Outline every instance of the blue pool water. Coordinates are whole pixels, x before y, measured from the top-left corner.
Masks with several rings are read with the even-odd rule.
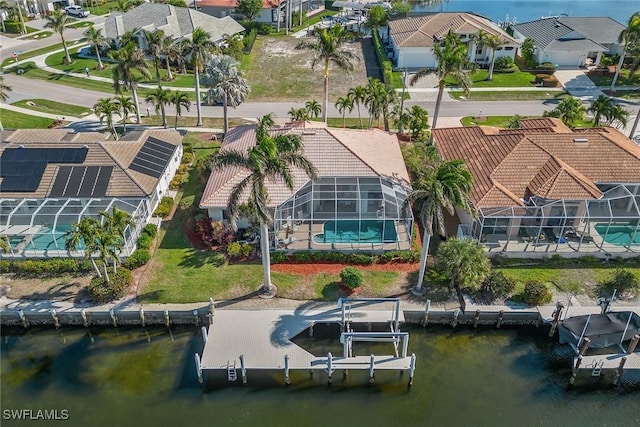
[[[397,236],[394,221],[388,220],[342,220],[338,221],[329,221],[324,224],[323,233],[314,236],[315,243],[393,243],[397,242]]]
[[[595,227],[596,231],[602,236],[607,243],[618,246],[640,245],[640,231],[634,234],[636,226],[614,225],[610,226],[607,224],[596,224]]]

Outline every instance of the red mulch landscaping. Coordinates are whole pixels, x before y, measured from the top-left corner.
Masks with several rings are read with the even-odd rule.
[[[275,272],[303,275],[309,275],[323,273],[338,273],[350,264],[307,263],[281,263],[272,265],[271,269]],[[419,263],[388,263],[384,264],[362,265],[354,266],[360,270],[383,271],[410,272],[419,270]]]
[[[183,225],[183,230],[185,234],[192,244],[195,249],[202,250],[207,249],[206,245],[202,241],[199,237],[194,231],[193,217],[189,217],[185,221]]]

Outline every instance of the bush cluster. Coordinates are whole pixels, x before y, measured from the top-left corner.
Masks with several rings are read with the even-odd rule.
[[[546,63],[541,63],[539,64],[535,67],[538,74],[547,74],[549,75],[554,73],[556,68],[554,64],[550,62],[544,62]]]
[[[551,302],[553,296],[547,285],[539,281],[535,280],[531,280],[527,282],[526,281],[524,290],[522,296],[523,301],[528,304],[533,305],[541,305],[546,303]]]
[[[258,34],[257,28],[252,28],[244,38],[244,45],[243,52],[246,54],[250,54],[257,38],[257,34]]]
[[[147,224],[143,229],[137,241],[137,249],[145,249],[147,250],[151,248],[154,239],[157,234],[157,227],[153,224]]]
[[[247,32],[251,33],[251,31],[256,30],[257,34],[262,35],[268,35],[272,33],[273,29],[270,23],[260,22],[248,21],[246,20],[241,22],[241,25],[245,28]],[[245,40],[245,46],[247,43]]]
[[[609,295],[615,290],[617,290],[617,294],[622,298],[634,298],[640,291],[640,283],[638,279],[631,271],[617,268],[609,279],[599,283],[600,290],[607,295]]]
[[[174,202],[173,198],[166,196],[162,198],[162,199],[155,211],[153,215],[156,216],[163,218],[167,217],[171,212]]]
[[[343,269],[340,273],[340,277],[343,285],[351,289],[355,289],[361,286],[363,282],[363,274],[357,269],[353,267],[349,266]]]
[[[148,263],[151,257],[151,255],[148,249],[144,249],[138,248],[126,259],[122,265],[127,269],[133,270],[142,266]]]
[[[0,270],[3,274],[8,272],[28,276],[57,275],[67,273],[77,273],[91,270],[92,268],[90,261],[71,258],[50,258],[46,259],[7,260],[0,260]]]
[[[184,155],[193,157],[193,153],[189,154],[185,153],[183,156],[183,161],[178,168],[175,175],[171,181],[169,185],[170,189],[175,190],[181,188],[183,184],[187,181],[188,177],[188,167],[186,163],[185,165],[184,159]]]
[[[512,58],[508,56],[503,56],[495,60],[494,67],[496,69],[510,69],[515,65]]]
[[[132,272],[122,267],[117,270],[117,273],[110,273],[110,282],[106,282],[105,277],[94,277],[88,287],[90,295],[95,302],[100,304],[109,302],[123,297],[132,281]]]
[[[227,246],[226,250],[229,257],[238,259],[236,258],[246,257],[250,256],[253,250],[253,246],[248,243],[230,242]]]
[[[389,251],[379,255],[363,253],[355,253],[349,254],[340,252],[324,251],[297,251],[290,255],[284,252],[271,252],[271,263],[281,263],[293,260],[300,263],[319,262],[349,263],[352,264],[367,265],[379,263],[399,262],[402,263],[411,263],[419,261],[420,257],[420,253],[416,251]]]
[[[392,63],[388,57],[377,30],[372,31],[372,36],[375,49],[378,61],[383,72],[383,82],[388,86],[392,84]]]
[[[491,271],[481,284],[478,291],[479,297],[488,301],[492,302],[497,299],[505,299],[512,293],[515,288],[516,284],[515,280],[506,276],[502,272],[496,271]]]

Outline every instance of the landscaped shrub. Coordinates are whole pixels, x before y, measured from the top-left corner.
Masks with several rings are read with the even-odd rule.
[[[88,287],[89,293],[92,298],[95,302],[100,304],[109,302],[123,297],[132,281],[132,275],[130,270],[120,267],[116,273],[109,272],[110,283],[107,283],[105,277],[94,277]]]
[[[144,225],[146,226],[142,229],[141,234],[145,234],[153,238],[155,238],[157,234],[158,230],[158,228],[155,224],[149,223],[151,224]]]
[[[298,251],[294,253],[293,254],[293,259],[297,262],[308,262],[312,260],[312,257],[310,252],[304,251]]]
[[[509,74],[514,73],[519,71],[519,68],[515,65],[510,66],[512,67],[504,68],[495,68],[494,71],[496,73],[505,74]]]
[[[497,299],[503,299],[509,296],[516,286],[515,280],[506,276],[502,272],[496,271],[491,271],[490,273],[481,284],[478,292],[480,297],[492,302]]]
[[[51,258],[47,259],[35,259],[8,261],[3,259],[0,264],[0,271],[15,273],[20,275],[33,276],[49,276],[58,275],[66,273],[74,273],[91,270],[92,268],[91,264],[82,260],[71,258]]]
[[[253,28],[243,39],[244,43],[243,52],[246,54],[250,54],[256,41],[258,32],[256,28]]]
[[[536,74],[535,76],[534,83],[537,84],[541,84],[544,80],[548,78],[548,74],[544,74],[540,73],[542,74]]]
[[[211,226],[211,243],[214,245],[218,245],[222,246],[227,245],[234,241],[236,233],[234,231],[231,227],[219,221],[210,222],[212,221],[207,217],[204,221],[208,222]],[[199,225],[203,221],[198,221]]]
[[[617,290],[617,295],[623,299],[635,297],[640,291],[640,283],[638,279],[631,271],[617,268],[609,279],[599,283],[600,290],[608,295],[609,295],[615,290]]]
[[[515,65],[512,58],[508,56],[503,56],[495,60],[494,67],[496,69],[508,69],[514,66]]]
[[[543,87],[556,87],[557,85],[557,80],[553,78],[547,78],[542,81]]]
[[[392,64],[388,57],[377,30],[373,30],[372,33],[372,37],[378,61],[383,73],[383,82],[388,86],[392,84]]]
[[[556,68],[554,64],[550,62],[544,62],[546,63],[541,63],[536,66],[536,71],[541,74],[552,74],[554,73]]]
[[[193,205],[195,201],[195,195],[184,196],[180,201],[179,204],[180,209],[184,211],[188,211]]]
[[[288,260],[288,256],[287,254],[283,252],[278,251],[276,252],[270,252],[270,260],[272,264],[275,264],[282,263]]]
[[[141,249],[137,249],[124,261],[123,266],[127,269],[132,270],[140,267],[148,263],[151,257],[150,252],[146,249]]]
[[[181,188],[182,186],[186,181],[187,175],[176,174],[169,184],[169,188],[172,190],[177,190]]]
[[[153,241],[154,238],[146,234],[141,234],[138,239],[137,242],[137,248],[139,249],[143,249],[147,250],[151,248]]]
[[[158,206],[154,212],[154,216],[162,217],[163,218],[168,216],[171,212],[174,202],[174,200],[170,197],[166,196],[162,198],[162,199]]]
[[[351,263],[364,265],[368,265],[376,263],[378,261],[378,257],[376,255],[362,254],[358,253],[354,253],[349,256],[349,259]]]
[[[238,242],[231,242],[226,248],[227,253],[229,257],[235,258],[239,258],[242,254],[242,247],[240,243]]]
[[[357,269],[353,267],[349,266],[343,269],[340,273],[341,280],[343,285],[351,289],[355,289],[362,285],[363,281],[363,274]]]
[[[181,166],[185,166],[192,162],[194,160],[195,156],[192,150],[191,152],[184,151],[181,161]],[[184,173],[188,172],[185,169]]]
[[[522,296],[523,301],[528,304],[533,305],[539,305],[551,302],[553,296],[547,285],[539,281],[535,280],[531,280],[526,283]]]

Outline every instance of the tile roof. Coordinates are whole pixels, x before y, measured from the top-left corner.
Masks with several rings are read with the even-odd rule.
[[[339,176],[384,176],[401,183],[409,185],[409,177],[403,160],[398,141],[395,135],[377,129],[369,130],[352,130],[317,127],[284,127],[279,129],[274,128],[273,132],[290,132],[300,135],[303,141],[304,154],[315,166],[320,177]],[[228,167],[223,169],[212,171],[202,196],[201,207],[220,207],[227,206],[228,199],[233,187],[248,175],[248,171],[238,167]],[[234,150],[245,152],[255,145],[255,125],[247,125],[234,128],[227,133],[221,150]],[[267,181],[267,188],[269,195],[269,206],[278,206],[294,194],[281,182]],[[298,189],[308,182],[307,176],[300,169],[294,169],[294,189]]]
[[[144,3],[139,6],[125,13],[113,12],[106,18],[104,34],[108,38],[116,38],[128,31],[138,28],[150,31],[157,29],[163,30],[165,35],[177,38],[189,38],[195,28],[202,27],[210,34],[214,42],[221,40],[224,34],[232,35],[244,31],[244,28],[231,17],[217,18],[189,8],[175,7],[167,4],[157,3]]]
[[[640,148],[614,128],[591,129],[587,131],[572,131],[556,119],[523,119],[521,129],[509,129],[499,130],[495,128],[479,127],[435,129],[434,134],[436,144],[444,160],[463,159],[474,177],[471,198],[477,207],[515,206],[524,204],[522,200],[534,195],[548,199],[588,199],[601,197],[602,193],[595,184],[602,183],[621,183],[640,182]]]
[[[432,47],[434,43],[434,37],[442,39],[451,28],[458,34],[475,34],[481,30],[498,36],[508,44],[518,44],[510,35],[486,18],[470,13],[449,12],[451,13],[435,13],[390,20],[388,24],[391,37],[397,47]]]
[[[609,17],[563,17],[557,18],[551,17],[514,25],[515,29],[524,36],[533,39],[537,47],[542,49],[567,50],[587,50],[591,51],[608,50],[603,44],[610,44],[617,43],[618,35],[626,27]]]
[[[238,4],[238,0],[198,0],[198,6],[208,6],[228,8],[236,8]],[[281,2],[277,0],[262,0],[262,8],[274,8],[280,4]]]
[[[18,130],[8,134],[3,134],[3,141],[0,147],[0,157],[6,148],[12,148],[22,145],[27,148],[79,148],[86,145],[88,149],[86,158],[82,166],[114,166],[107,190],[106,197],[143,197],[152,193],[158,183],[158,179],[129,169],[132,160],[141,149],[148,137],[152,136],[177,147],[181,144],[182,137],[177,132],[160,130],[149,130],[139,133],[139,139],[134,140],[106,141],[104,134],[93,132],[72,133],[65,129],[55,129],[51,130]],[[37,188],[34,192],[0,193],[0,197],[18,198],[37,197],[49,197],[58,172],[63,163],[48,163]]]

